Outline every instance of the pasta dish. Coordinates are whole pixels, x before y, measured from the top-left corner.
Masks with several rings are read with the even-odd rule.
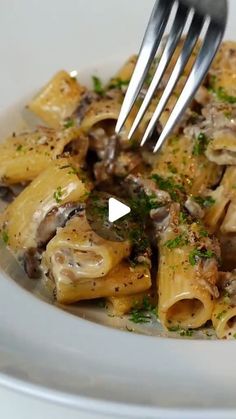
[[[224,42],[220,49],[204,82],[184,116],[159,153],[153,154],[152,149],[181,91],[193,63],[196,52],[192,56],[150,139],[144,147],[139,146],[145,128],[149,122],[175,63],[178,51],[169,64],[167,71],[143,120],[131,141],[127,139],[129,130],[141,104],[156,68],[153,64],[133,110],[120,134],[116,136],[114,129],[125,93],[137,59],[133,55],[106,85],[96,76],[92,76],[93,88],[84,87],[77,78],[65,71],[59,71],[26,107],[35,117],[36,125],[21,133],[14,133],[0,144],[0,198],[8,204],[0,216],[0,232],[2,240],[22,263],[29,277],[36,281],[42,280],[45,287],[52,291],[56,303],[67,305],[86,300],[97,300],[114,316],[128,315],[134,323],[148,323],[154,316],[168,331],[179,331],[181,336],[191,336],[193,330],[211,323],[218,338],[236,338],[236,89],[235,81],[236,67],[236,43]],[[131,213],[113,224],[107,220],[107,199],[110,195],[130,205]]]

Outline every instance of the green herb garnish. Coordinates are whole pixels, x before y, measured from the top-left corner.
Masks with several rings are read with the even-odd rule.
[[[198,156],[203,154],[206,149],[206,148],[208,144],[209,140],[205,134],[204,133],[200,133],[196,139],[195,140],[195,141],[192,153],[194,156]]]
[[[78,175],[78,171],[75,167],[71,166],[70,167],[71,170],[68,171],[68,174],[71,174]]]
[[[225,117],[230,120],[231,119],[233,118],[232,112],[228,111],[225,111],[224,114]]]
[[[199,233],[199,236],[202,237],[208,237],[209,235],[208,231],[204,229],[201,229]]]
[[[208,208],[215,204],[216,201],[211,196],[203,197],[199,196],[195,196],[194,198],[193,196],[194,201],[198,203],[201,206],[205,208]]]
[[[155,182],[160,189],[168,192],[173,200],[179,202],[181,201],[182,195],[186,192],[182,184],[176,183],[172,177],[164,178],[161,176],[157,174],[153,174],[151,177]]]
[[[150,195],[145,194],[145,192],[140,192],[137,197],[133,198],[129,200],[129,205],[131,209],[132,213],[132,215],[136,221],[139,220],[143,222],[144,218],[145,218],[149,216],[151,210],[160,207],[160,203],[157,201],[157,197],[154,193]]]
[[[23,145],[21,144],[17,146],[16,151],[20,152],[21,151],[23,150]]]
[[[168,169],[171,173],[176,174],[178,172],[176,167],[170,162],[167,163]]]
[[[180,331],[180,336],[191,337],[192,337],[193,333],[193,330],[189,329],[184,329]]]
[[[186,222],[187,220],[187,215],[182,211],[180,211],[179,216],[179,222],[182,224]]]
[[[223,312],[218,313],[218,316],[217,314],[216,319],[221,320],[225,313],[226,315],[227,311],[225,310],[221,311]]]
[[[65,121],[64,125],[64,129],[65,127],[66,129],[74,126],[75,122],[75,121],[71,119],[67,119],[69,120]]]
[[[234,339],[236,339],[236,333],[234,333],[233,336]]]
[[[9,242],[9,236],[7,231],[5,230],[3,230],[2,233],[2,239],[5,245],[7,245]]]
[[[92,199],[93,203],[92,210],[93,215],[96,216],[103,218],[103,219],[108,218],[108,207],[107,203],[103,200],[100,200],[100,198],[94,195],[93,194]]]
[[[147,237],[141,229],[137,228],[136,229],[132,229],[129,233],[129,239],[131,242],[135,250],[135,253],[141,253],[146,251],[149,247],[149,241]]]
[[[119,78],[114,78],[116,79],[112,79],[111,83],[110,83],[108,88],[112,89],[116,88],[120,89],[124,86],[128,86],[128,85],[130,81],[131,80],[123,80]]]
[[[93,88],[96,93],[100,95],[104,95],[104,88],[100,79],[96,76],[92,76],[93,84]]]
[[[220,88],[214,89],[214,92],[219,100],[227,103],[234,104],[236,103],[236,96],[229,95],[223,87],[218,87]]]
[[[63,196],[62,190],[63,189],[59,186],[56,190],[53,195],[53,197],[57,203],[61,203],[62,199],[62,194]]]
[[[210,77],[209,87],[208,90],[215,94],[220,101],[232,104],[235,104],[236,102],[236,96],[229,95],[226,91],[222,86],[218,87],[215,86],[217,78],[214,74],[213,76]]]
[[[199,258],[202,259],[208,259],[213,257],[216,255],[210,250],[204,250],[198,249],[194,249],[190,252],[189,257],[189,261],[192,266],[194,266],[197,262]]]
[[[177,326],[173,326],[168,328],[168,331],[173,332],[179,332],[180,336],[191,337],[193,334],[193,330],[189,329],[182,329],[178,324]]]
[[[146,296],[144,296],[142,304],[143,309],[146,311],[152,312],[151,313],[156,315],[156,306],[151,303],[149,298]]]
[[[156,307],[152,304],[147,296],[143,297],[142,306],[140,309],[136,308],[136,307],[138,303],[135,303],[133,308],[131,312],[131,316],[130,316],[129,320],[135,323],[147,323],[151,321],[152,317],[154,314],[157,318],[156,311]]]
[[[168,331],[172,332],[176,332],[181,330],[180,327],[181,326],[170,326],[172,327],[168,327]]]
[[[144,313],[143,310],[132,309],[131,314],[129,320],[133,322],[134,323],[149,323],[151,319],[149,314]]]
[[[177,236],[173,239],[166,241],[164,245],[168,248],[171,249],[173,249],[184,246],[185,245],[189,242],[184,234],[179,234],[181,235]]]

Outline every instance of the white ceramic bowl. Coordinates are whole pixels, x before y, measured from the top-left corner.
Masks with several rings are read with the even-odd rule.
[[[235,341],[191,341],[159,338],[126,333],[99,325],[59,310],[36,298],[1,271],[0,279],[0,384],[29,394],[83,410],[125,417],[146,418],[223,418],[236,418],[236,400],[235,396],[236,372]],[[59,69],[64,68],[69,70],[78,69],[83,81],[89,81],[89,76],[98,70],[106,78],[121,62],[138,49],[153,2],[149,0],[68,0],[30,0],[3,0],[0,4],[0,54],[1,58],[0,99],[0,137],[12,131],[22,123],[21,109],[27,98]],[[229,24],[226,37],[236,40],[236,28],[233,18],[236,14],[236,3],[232,0]]]

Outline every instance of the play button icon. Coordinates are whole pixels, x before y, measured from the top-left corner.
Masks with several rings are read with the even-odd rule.
[[[108,221],[112,223],[118,220],[126,215],[130,213],[131,210],[130,207],[125,204],[114,198],[109,198],[108,203]]]
[[[86,217],[88,222],[95,233],[106,240],[115,241],[121,241],[126,240],[130,233],[132,221],[130,215],[131,211],[130,207],[126,204],[126,200],[122,198],[123,202],[115,196],[110,193],[103,191],[94,189],[86,202]]]

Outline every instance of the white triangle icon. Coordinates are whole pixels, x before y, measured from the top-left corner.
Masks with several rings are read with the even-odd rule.
[[[109,198],[108,205],[108,218],[109,222],[113,222],[121,218],[131,212],[131,208],[114,198]]]

